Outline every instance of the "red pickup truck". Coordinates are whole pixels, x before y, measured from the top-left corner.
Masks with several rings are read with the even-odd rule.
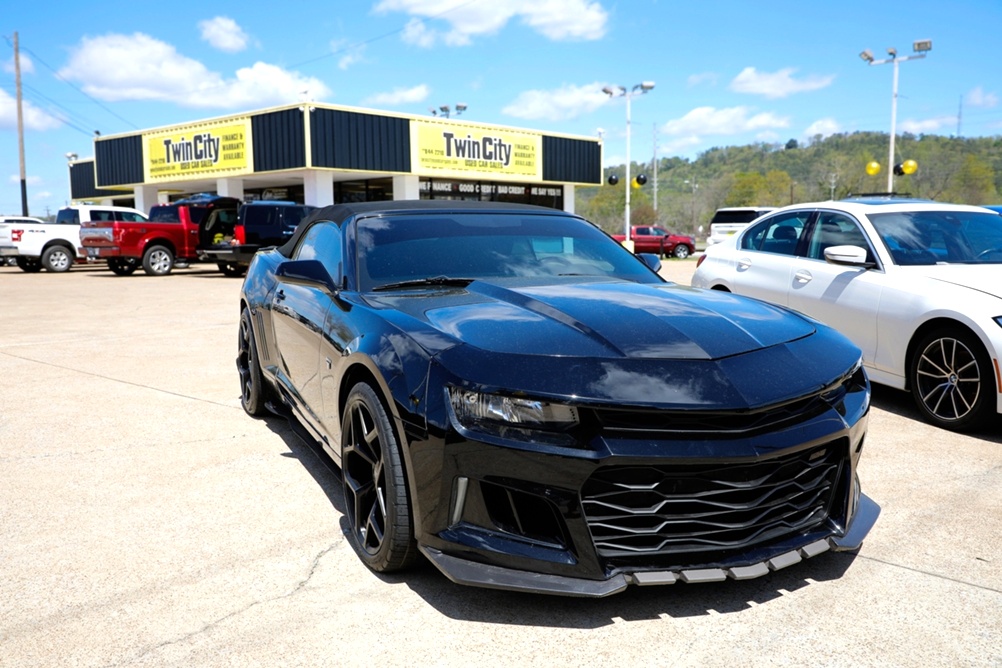
[[[201,249],[212,245],[218,236],[232,235],[240,200],[203,193],[169,204],[152,206],[148,221],[137,222],[120,220],[106,221],[94,221],[82,223],[80,233],[81,243],[89,258],[107,260],[110,270],[119,275],[130,275],[141,265],[148,275],[168,275],[178,261],[186,263],[197,259]]]
[[[631,231],[631,240],[633,241],[635,253],[651,253],[656,254],[660,257],[673,256],[680,259],[685,259],[695,252],[695,241],[693,237],[674,234],[659,226],[632,226]],[[611,235],[613,239],[621,243],[626,239],[624,234]]]

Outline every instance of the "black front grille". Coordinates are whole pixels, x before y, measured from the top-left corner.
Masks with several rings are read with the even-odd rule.
[[[749,461],[727,461],[695,464],[678,462],[654,466],[615,466],[598,469],[582,487],[582,507],[598,553],[604,557],[668,555],[736,550],[811,530],[828,520],[848,451],[843,438],[821,446],[780,456]]]

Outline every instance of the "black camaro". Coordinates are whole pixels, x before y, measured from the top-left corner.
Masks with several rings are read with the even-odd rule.
[[[404,569],[420,552],[453,581],[477,586],[597,597],[638,585],[753,578],[831,549],[857,550],[880,510],[860,492],[857,470],[868,421],[869,387],[858,349],[834,330],[791,311],[731,294],[682,287],[660,279],[655,256],[634,256],[585,219],[562,211],[512,204],[436,201],[398,201],[330,206],[310,214],[286,245],[256,254],[242,288],[238,360],[243,406],[254,417],[277,411],[315,439],[341,469],[349,534],[360,558],[376,572]]]

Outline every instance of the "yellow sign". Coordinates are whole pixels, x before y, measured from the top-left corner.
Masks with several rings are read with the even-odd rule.
[[[143,134],[145,182],[168,181],[199,176],[215,176],[220,177],[241,175],[253,171],[251,125],[249,118],[245,117],[178,127]]]
[[[504,130],[462,123],[450,123],[413,119],[410,124],[412,159],[412,172],[422,176],[464,178],[483,176],[496,180],[542,179],[542,135],[512,130]]]

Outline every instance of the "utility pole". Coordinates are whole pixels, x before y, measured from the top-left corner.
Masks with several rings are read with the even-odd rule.
[[[24,142],[23,121],[21,72],[19,58],[19,42],[18,33],[15,31],[13,36],[16,89],[17,123],[19,146],[20,186],[22,205],[22,216],[28,217],[29,213],[27,197]]]

